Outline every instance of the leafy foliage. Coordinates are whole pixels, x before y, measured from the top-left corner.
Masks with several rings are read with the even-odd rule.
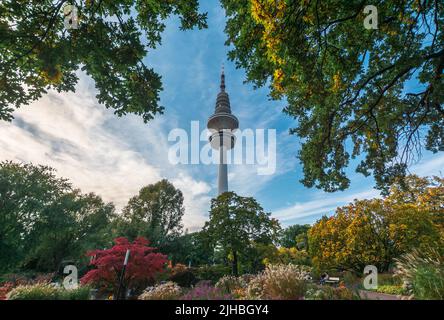
[[[198,280],[193,269],[181,264],[177,264],[172,268],[170,278],[169,276],[169,281],[173,282],[177,284],[182,287],[190,287],[194,285],[198,282]]]
[[[109,225],[114,216],[114,205],[103,203],[100,197],[93,194],[81,194],[79,190],[73,189],[70,183],[64,179],[57,178],[53,169],[43,166],[36,166],[29,164],[19,164],[11,162],[0,162],[0,271],[4,271],[21,266],[30,269],[45,271],[56,271],[63,259],[76,259],[89,249],[107,244],[109,240]]]
[[[389,294],[396,295],[404,295],[406,294],[406,290],[400,285],[378,285],[377,289],[375,289],[376,292]]]
[[[89,251],[88,256],[92,257],[90,264],[96,268],[91,270],[81,279],[81,283],[86,284],[90,284],[112,290],[118,289],[119,278],[123,268],[123,264],[127,250],[130,250],[130,257],[126,269],[124,283],[126,288],[134,290],[142,290],[149,284],[153,284],[157,275],[165,271],[165,266],[167,259],[164,254],[154,252],[155,248],[148,246],[149,241],[141,237],[131,243],[125,238],[119,238],[115,239],[115,246],[109,249]]]
[[[284,264],[303,265],[310,266],[311,262],[309,254],[306,250],[299,250],[296,248],[291,248],[281,247],[272,254],[267,255],[264,259],[264,264]]]
[[[257,241],[259,242],[253,241],[250,246],[245,248],[239,258],[240,269],[239,269],[241,274],[249,273],[254,274],[264,270],[265,266],[269,261],[273,257],[277,256],[277,249],[274,243]],[[228,257],[231,258],[231,256]]]
[[[0,300],[6,300],[7,296],[7,295],[14,287],[13,283],[9,282],[5,282],[0,285]]]
[[[230,293],[230,294],[240,289],[246,288],[247,284],[247,283],[243,277],[236,277],[228,275],[219,279],[219,280],[215,285],[215,287],[221,289],[223,292]]]
[[[308,249],[308,244],[307,233],[310,228],[310,225],[301,225],[295,224],[297,225],[292,225],[288,227],[283,230],[279,241],[281,245],[287,248],[295,247],[299,249]]]
[[[307,290],[305,297],[306,300],[359,300],[360,298],[358,294],[347,288],[343,286],[337,288],[329,286],[317,286]]]
[[[225,192],[216,199],[212,199],[210,213],[210,220],[204,225],[203,232],[207,235],[210,242],[214,247],[219,246],[226,252],[231,255],[232,267],[233,275],[238,276],[238,255],[246,252],[255,243],[262,243],[266,244],[276,240],[276,236],[279,229],[279,225],[276,219],[270,219],[269,213],[265,213],[260,205],[252,198],[241,197],[232,192]]]
[[[202,231],[190,233],[186,232],[178,237],[169,238],[167,243],[162,244],[162,251],[169,256],[173,263],[181,263],[186,265],[190,264],[193,266],[204,265],[208,265],[214,262],[214,256],[207,239],[207,237]]]
[[[328,0],[323,1],[255,0],[222,0],[228,19],[225,30],[228,37],[227,42],[232,48],[229,57],[246,70],[247,80],[259,87],[271,82],[271,96],[277,99],[286,97],[288,105],[283,111],[297,120],[297,127],[289,131],[299,136],[303,142],[298,156],[303,165],[304,177],[301,181],[308,187],[315,186],[329,192],[346,189],[350,184],[345,170],[351,158],[363,159],[355,170],[366,176],[373,174],[378,188],[385,190],[398,177],[404,177],[408,165],[425,144],[426,149],[436,152],[444,150],[444,136],[443,83],[444,55],[443,29],[444,17],[443,3],[439,1],[419,1],[411,0],[402,2],[384,1],[377,3],[378,15],[378,29],[366,29],[364,25],[366,1],[350,1]]]
[[[164,179],[154,184],[148,185],[140,190],[138,195],[131,198],[126,206],[123,210],[118,232],[122,235],[129,238],[134,239],[142,236],[150,239],[154,245],[161,247],[174,238],[178,237],[182,230],[182,219],[184,212],[182,192],[174,187],[170,182]]]
[[[411,252],[405,254],[396,260],[396,269],[395,274],[403,279],[403,289],[417,299],[437,299],[441,300],[444,299],[444,257],[436,250],[432,250],[420,251],[415,249]]]
[[[399,184],[392,187],[389,195],[385,199],[357,200],[343,208],[338,208],[335,215],[329,218],[323,217],[309,230],[309,246],[313,264],[316,268],[324,270],[332,269],[353,270],[361,273],[364,267],[371,264],[377,266],[380,271],[387,270],[395,258],[415,248],[422,250],[426,250],[430,248],[443,248],[444,237],[442,220],[444,211],[443,184],[444,180],[440,178],[429,179],[410,176],[406,188],[400,188]]]
[[[230,274],[231,271],[230,268],[224,265],[203,265],[198,267],[196,271],[198,279],[203,280],[211,281],[212,283],[216,283],[219,279],[226,275]]]
[[[72,2],[65,0],[54,0],[30,1],[7,0],[0,3],[0,120],[11,120],[13,110],[38,99],[50,89],[60,91],[74,91],[78,78],[76,71],[80,69],[92,77],[98,90],[97,100],[108,108],[112,108],[119,117],[128,113],[140,115],[146,121],[152,119],[154,115],[163,111],[163,107],[159,105],[159,93],[162,88],[160,76],[144,64],[143,60],[149,49],[154,49],[161,41],[161,34],[166,27],[165,20],[172,15],[180,16],[182,30],[206,27],[206,14],[198,13],[198,0],[178,0],[166,1],[152,0],[136,1],[132,0],[106,1],[89,0],[77,2],[79,23],[77,28],[64,29],[64,6]]]

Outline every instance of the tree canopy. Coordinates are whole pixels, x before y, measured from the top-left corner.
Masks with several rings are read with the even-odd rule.
[[[260,87],[270,82],[271,96],[276,99],[286,98],[288,104],[284,111],[296,119],[298,126],[290,131],[301,138],[302,146],[298,156],[303,166],[304,177],[301,181],[308,187],[315,186],[329,192],[346,189],[350,184],[345,170],[352,158],[361,160],[355,171],[367,176],[373,174],[378,188],[387,191],[388,186],[397,178],[404,177],[409,163],[419,155],[422,148],[436,152],[444,150],[443,70],[444,66],[444,13],[442,1],[376,1],[378,29],[368,29],[364,26],[366,1],[351,1],[329,0],[318,1],[272,0],[221,0],[228,17],[226,32],[228,37],[227,44],[233,47],[228,56],[247,72],[247,80]]]
[[[172,15],[180,16],[181,30],[206,27],[206,14],[198,13],[198,0],[173,0],[169,1],[147,0],[142,1],[128,0],[119,0],[107,1],[97,0],[75,1],[79,24],[74,28],[65,28],[65,14],[72,14],[64,11],[64,6],[74,2],[65,0],[43,0],[35,1],[7,0],[0,3],[0,120],[11,120],[14,109],[38,99],[50,89],[59,91],[74,91],[78,76],[76,72],[80,69],[93,78],[98,91],[97,100],[108,108],[112,108],[119,117],[128,113],[140,115],[147,122],[164,109],[159,103],[159,93],[162,88],[161,78],[153,69],[146,66],[143,61],[149,49],[154,49],[161,41],[161,34],[165,27],[165,20]]]
[[[295,247],[301,249],[306,249],[308,245],[307,240],[307,233],[310,228],[310,225],[300,225],[296,224],[288,227],[283,230],[280,237],[280,243],[283,247],[290,248]]]
[[[383,199],[356,200],[348,205],[337,209],[336,214],[329,218],[325,216],[312,226],[308,233],[310,253],[312,257],[313,265],[322,270],[333,269],[354,270],[360,273],[366,265],[376,265],[380,271],[387,270],[394,259],[414,249],[421,250],[437,249],[442,251],[444,247],[444,179],[435,177],[431,179],[407,176],[408,184],[407,189],[401,189],[395,184],[390,190],[390,194]]]
[[[239,254],[248,254],[249,252],[256,243],[269,244],[276,240],[277,234],[280,227],[278,221],[269,217],[271,213],[266,213],[253,197],[242,197],[232,192],[226,192],[211,201],[211,205],[209,221],[205,223],[203,230],[207,235],[213,247],[221,246],[225,253],[229,253],[232,264],[232,270],[234,275],[238,275],[238,262]]]
[[[11,269],[22,268],[45,271],[57,271],[62,261],[66,259],[78,260],[87,250],[106,245],[111,242],[109,226],[115,215],[113,205],[104,203],[96,194],[82,194],[79,190],[73,189],[71,185],[67,180],[56,177],[53,169],[43,166],[25,165],[8,162],[0,162],[0,271],[7,271]]]
[[[201,231],[189,233],[187,232],[179,236],[169,240],[167,243],[162,245],[162,252],[168,255],[173,264],[180,263],[186,265],[196,266],[201,265],[211,265],[214,261],[214,253],[205,234]]]
[[[143,187],[136,196],[132,197],[122,211],[122,216],[119,222],[119,234],[134,239],[142,236],[150,240],[153,245],[158,246],[164,245],[181,234],[183,226],[182,223],[182,218],[184,214],[183,197],[183,193],[167,180],[165,179],[156,183]]]

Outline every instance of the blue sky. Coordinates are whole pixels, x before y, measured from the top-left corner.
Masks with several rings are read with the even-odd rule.
[[[315,189],[307,189],[299,181],[302,176],[302,169],[296,157],[300,144],[298,137],[288,135],[288,129],[295,125],[295,121],[282,113],[285,102],[269,101],[267,88],[255,90],[251,85],[243,83],[245,75],[243,70],[236,70],[231,62],[226,60],[227,49],[223,31],[225,23],[224,13],[216,0],[202,1],[202,11],[208,11],[209,29],[180,32],[177,18],[169,19],[160,48],[148,53],[145,62],[152,67],[162,76],[164,89],[160,101],[166,108],[165,114],[146,124],[136,116],[117,117],[96,102],[94,82],[82,73],[75,93],[50,93],[38,101],[16,112],[13,123],[0,123],[0,160],[13,160],[49,165],[57,169],[58,175],[68,178],[85,192],[94,192],[102,196],[105,200],[114,202],[119,210],[144,185],[155,182],[166,177],[184,192],[186,212],[184,218],[185,226],[191,230],[199,229],[207,218],[210,199],[217,194],[217,167],[213,165],[172,165],[168,163],[168,150],[173,144],[166,139],[171,129],[180,128],[190,131],[191,121],[199,121],[201,129],[205,128],[208,116],[214,111],[215,100],[218,92],[221,63],[225,64],[227,92],[230,96],[232,111],[239,119],[241,129],[277,129],[277,169],[275,175],[259,176],[255,165],[229,165],[229,189],[243,196],[254,196],[266,210],[279,219],[284,226],[296,223],[312,223],[324,214],[331,215],[337,206],[344,205],[356,198],[369,198],[378,196],[378,191],[373,189],[374,181],[353,172],[357,162],[352,162],[348,172],[353,182],[348,190],[331,194]],[[424,151],[421,161],[411,166],[411,172],[423,175],[442,175],[440,171],[444,166],[444,155],[433,155]]]

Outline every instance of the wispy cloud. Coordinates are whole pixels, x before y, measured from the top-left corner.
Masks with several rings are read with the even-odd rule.
[[[169,178],[184,194],[186,211],[185,226],[194,230],[203,224],[208,208],[208,192],[210,188],[206,182],[193,179],[186,169],[168,165],[167,156],[169,147],[165,131],[172,124],[161,117],[146,125],[138,118],[132,116],[117,118],[112,112],[97,104],[92,81],[82,74],[76,93],[59,93],[51,92],[40,100],[16,112],[12,123],[0,122],[0,160],[10,160],[48,165],[56,169],[59,176],[69,178],[75,186],[81,188],[83,192],[94,192],[102,196],[105,201],[112,201],[119,209],[123,207],[131,196],[135,195],[142,186],[153,183],[163,178]]]
[[[378,197],[379,193],[373,189],[372,190],[364,191],[357,193],[352,193],[345,195],[339,196],[336,194],[332,195],[330,194],[326,194],[322,197],[305,201],[298,202],[290,206],[274,211],[273,216],[285,224],[289,222],[295,223],[303,218],[312,217],[313,221],[323,215],[329,215],[334,213],[336,208],[351,202],[356,199],[365,199]]]
[[[420,161],[416,164],[411,167],[409,171],[416,174],[420,176],[428,176],[433,175],[444,176],[444,154],[437,154],[431,159],[424,159]]]

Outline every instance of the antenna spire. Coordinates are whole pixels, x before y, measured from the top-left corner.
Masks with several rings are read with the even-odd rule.
[[[222,64],[221,75],[221,81],[220,88],[222,92],[225,92],[225,77],[224,68],[224,64]]]

